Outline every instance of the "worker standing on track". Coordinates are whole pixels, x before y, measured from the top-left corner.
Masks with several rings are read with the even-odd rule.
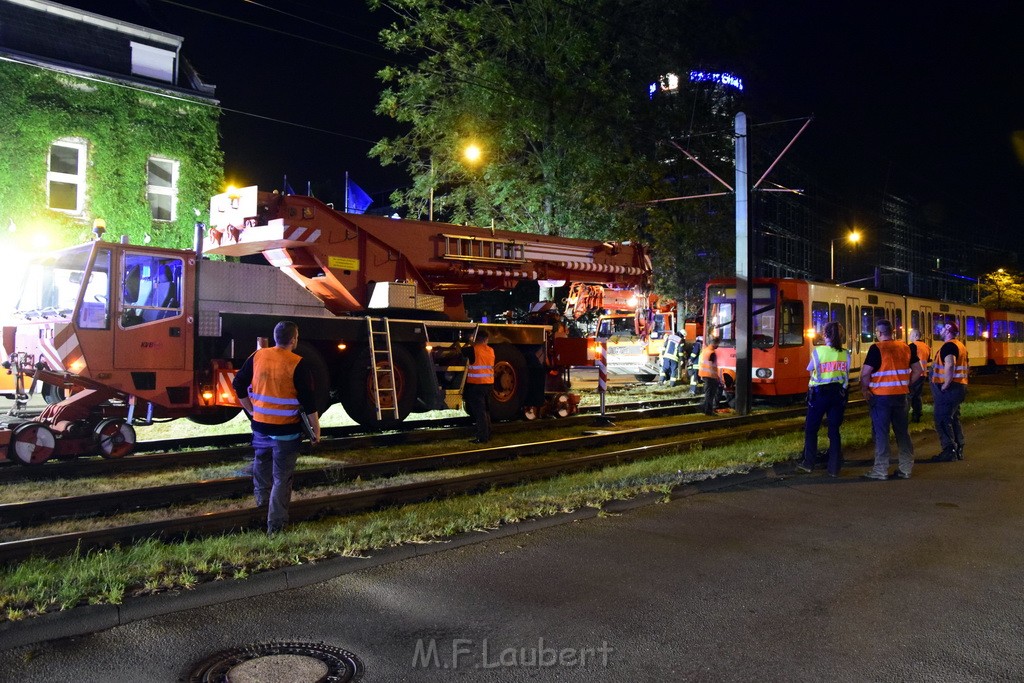
[[[467,358],[469,363],[463,397],[466,412],[473,418],[476,432],[475,438],[471,439],[471,443],[485,443],[490,440],[491,426],[488,401],[493,389],[494,375],[495,351],[487,344],[489,335],[486,329],[478,328],[473,345],[463,348],[463,353]]]
[[[664,340],[662,351],[662,375],[659,379],[659,383],[667,383],[669,387],[674,387],[679,376],[679,363],[682,352],[682,339],[677,332],[671,331]]]
[[[933,457],[932,462],[946,462],[963,459],[964,435],[960,420],[960,407],[966,396],[969,370],[969,359],[965,345],[958,339],[959,329],[957,323],[946,323],[942,329],[943,342],[934,360],[931,387],[934,406],[934,421],[942,449],[939,455]]]
[[[712,416],[716,415],[715,409],[717,405],[720,387],[721,385],[717,361],[716,350],[718,346],[718,338],[710,337],[700,354],[699,374],[703,382],[705,394],[703,405],[703,411],[705,415]]]
[[[267,532],[271,535],[282,530],[287,523],[293,476],[302,435],[305,431],[301,413],[307,414],[311,440],[315,445],[321,436],[312,375],[303,358],[293,352],[298,343],[298,327],[293,321],[281,321],[273,328],[275,346],[259,349],[247,359],[232,383],[240,403],[250,416],[253,436],[254,460],[253,471],[254,493],[257,506],[267,505]]]
[[[911,329],[908,336],[909,344],[915,347],[918,358],[922,364],[922,374],[920,378],[910,386],[910,400],[911,418],[913,422],[919,423],[921,419],[923,406],[921,397],[923,386],[928,375],[928,365],[930,357],[930,349],[927,344],[920,340],[920,332],[915,329]]]
[[[699,366],[700,356],[703,344],[703,336],[697,335],[688,357],[687,370],[689,381],[689,394],[694,395],[698,394],[699,374]]]

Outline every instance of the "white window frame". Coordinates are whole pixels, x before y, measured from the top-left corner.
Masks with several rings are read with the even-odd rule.
[[[175,82],[175,69],[176,55],[174,51],[131,41],[131,74],[171,83]]]
[[[176,218],[179,170],[180,162],[162,157],[152,156],[147,160],[147,200],[150,206],[152,220],[160,222],[174,222]],[[169,187],[149,184],[150,165],[154,162],[171,165],[171,181]],[[154,209],[152,195],[170,197],[170,218],[158,218],[153,215]]]
[[[73,215],[79,215],[83,213],[86,187],[86,177],[88,145],[85,141],[72,139],[62,139],[53,142],[47,152],[47,206],[52,210]],[[78,153],[78,166],[77,173],[73,174],[54,171],[50,169],[54,147],[63,147],[76,149]],[[53,207],[51,193],[51,185],[56,182],[76,185],[76,206],[72,209]]]

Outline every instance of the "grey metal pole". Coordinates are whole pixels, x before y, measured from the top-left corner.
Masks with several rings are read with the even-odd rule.
[[[735,161],[736,175],[735,179],[736,215],[736,312],[735,316],[736,368],[736,389],[735,410],[737,415],[746,415],[750,413],[751,376],[752,370],[751,355],[752,351],[751,336],[751,298],[750,214],[749,193],[750,183],[748,169],[748,131],[746,115],[740,111],[735,118]]]

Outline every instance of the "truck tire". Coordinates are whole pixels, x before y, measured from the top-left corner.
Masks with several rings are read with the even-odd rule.
[[[493,421],[507,421],[520,419],[528,384],[525,359],[519,349],[510,344],[494,344],[495,359],[494,372],[494,387],[488,404]]]
[[[44,383],[42,389],[41,394],[46,404],[50,405],[58,403],[62,401],[66,398],[66,389],[62,386],[58,386],[47,383]]]
[[[322,415],[331,404],[330,391],[330,374],[326,363],[321,354],[316,348],[300,339],[294,352],[303,358],[312,376],[314,387],[315,400],[318,413]]]
[[[417,393],[417,378],[415,366],[411,354],[404,348],[395,344],[392,348],[392,357],[395,364],[394,372],[398,399],[399,418],[395,419],[389,401],[388,392],[384,392],[385,403],[382,407],[382,420],[377,419],[369,348],[365,347],[360,349],[347,371],[342,375],[338,389],[341,403],[349,417],[362,426],[371,427],[385,427],[396,424],[407,417],[412,411],[415,405]],[[386,369],[386,361],[378,361],[378,369]]]

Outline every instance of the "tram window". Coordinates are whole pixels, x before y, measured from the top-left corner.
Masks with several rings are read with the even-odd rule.
[[[824,344],[823,331],[825,326],[829,321],[829,305],[824,302],[812,302],[811,307],[811,326],[814,331],[813,345],[819,345]]]
[[[978,339],[987,339],[987,320],[983,317],[979,316],[976,318],[977,322]]]
[[[830,309],[830,320],[842,324],[845,330],[847,326],[846,321],[847,319],[845,306],[841,304],[831,304]]]
[[[1016,321],[1007,321],[1008,326],[1009,328],[1006,334],[1008,341],[1020,341],[1021,331],[1022,326]]]
[[[967,340],[972,341],[976,339],[975,318],[972,316],[965,316],[965,336]]]
[[[779,341],[780,346],[798,346],[803,344],[803,325],[804,321],[803,312],[804,307],[802,301],[784,301],[781,307],[781,315],[782,319],[780,328]]]
[[[860,335],[862,343],[870,343],[874,341],[874,320],[871,307],[858,307],[860,320]]]
[[[1004,335],[1006,335],[1005,322],[1000,320],[997,320],[992,323],[990,335],[993,341],[1000,341],[1004,339]]]
[[[893,316],[891,320],[894,326],[894,339],[904,339],[903,318],[902,320],[903,311],[897,308],[893,310]]]
[[[915,310],[911,310],[910,315],[910,328],[916,330],[924,336],[920,327],[920,315],[919,311]]]

